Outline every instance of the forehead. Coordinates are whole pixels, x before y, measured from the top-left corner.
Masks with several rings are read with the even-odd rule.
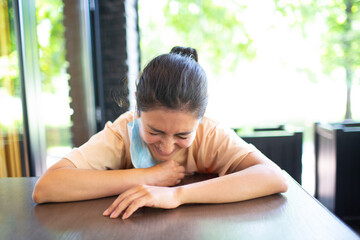
[[[157,110],[152,110],[144,112],[141,112],[141,123],[146,127],[151,127],[164,132],[168,134],[172,134],[181,132],[185,132],[192,131],[196,130],[199,123],[199,120],[191,113],[183,111],[176,110],[160,109],[155,109]]]

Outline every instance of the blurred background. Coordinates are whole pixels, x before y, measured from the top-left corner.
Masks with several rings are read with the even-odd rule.
[[[249,135],[257,128],[276,128],[280,126],[302,133],[301,145],[302,185],[310,194],[315,195],[315,172],[314,127],[316,122],[353,122],[360,119],[360,2],[356,0],[271,0],[267,1],[253,0],[238,1],[234,0],[158,0],[154,1],[138,0],[119,1],[47,0],[0,0],[0,128],[0,177],[23,176],[38,176],[73,148],[82,144],[93,134],[102,129],[106,121],[112,121],[123,112],[134,108],[135,83],[139,73],[149,60],[160,54],[169,52],[173,46],[189,46],[197,49],[200,63],[206,71],[209,81],[209,103],[206,115],[236,130],[239,135]]]

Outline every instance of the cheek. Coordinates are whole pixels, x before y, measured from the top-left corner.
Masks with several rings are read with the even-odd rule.
[[[159,136],[154,136],[150,134],[145,133],[141,133],[140,131],[140,135],[144,142],[148,144],[152,144],[157,142],[160,141],[160,140]]]
[[[182,141],[178,141],[177,144],[178,146],[182,148],[186,148],[190,146],[192,142],[181,140]]]
[[[194,136],[190,138],[185,140],[180,139],[177,141],[177,145],[182,148],[185,148],[190,147],[193,142],[195,138],[195,136]]]

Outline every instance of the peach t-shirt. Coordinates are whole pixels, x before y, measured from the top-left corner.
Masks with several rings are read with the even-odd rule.
[[[198,127],[195,140],[190,147],[182,149],[174,154],[173,159],[185,167],[187,173],[199,172],[200,173],[216,173],[222,175],[236,171],[238,166],[247,154],[258,150],[252,145],[247,143],[237,136],[233,130],[221,127],[218,123],[204,116]],[[132,112],[126,112],[113,122],[115,123],[107,122],[104,129],[90,138],[89,141],[78,148],[75,148],[65,157],[73,162],[76,167],[84,169],[112,170],[133,168],[130,155],[130,140],[128,134],[127,124],[133,121],[134,116]]]

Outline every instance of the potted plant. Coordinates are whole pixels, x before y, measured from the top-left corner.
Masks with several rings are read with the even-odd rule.
[[[270,159],[276,163],[279,167],[287,172],[291,176],[301,185],[302,165],[302,150],[303,132],[298,130],[294,131],[289,129],[284,126],[286,125],[281,125],[277,127],[259,128],[255,128],[250,131],[244,131],[240,128],[238,129],[234,129],[239,136],[248,143],[252,144]]]
[[[355,73],[360,67],[359,61],[360,51],[360,47],[357,43],[360,37],[360,33],[355,26],[360,20],[359,4],[353,0],[344,0],[335,4],[327,9],[328,13],[327,22],[329,31],[326,33],[323,60],[325,69],[329,71],[336,69],[341,69],[343,70],[347,88],[346,107],[345,117],[343,122],[335,123],[315,123],[315,155],[316,185],[315,196],[330,210],[343,220],[350,222],[355,219],[360,220],[360,127],[360,122],[353,121],[351,110],[351,89],[353,82],[356,78]]]

